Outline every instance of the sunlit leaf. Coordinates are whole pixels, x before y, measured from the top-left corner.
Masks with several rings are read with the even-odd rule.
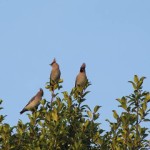
[[[94,107],[94,113],[96,113],[98,111],[101,106],[98,106],[98,105]]]
[[[135,75],[134,78],[134,82],[137,84],[139,81],[139,79],[137,75]]]
[[[93,117],[91,116],[93,116],[91,111],[87,111],[88,116],[91,118]]]
[[[117,118],[118,120],[119,116],[115,110],[113,110],[113,115],[116,120]]]

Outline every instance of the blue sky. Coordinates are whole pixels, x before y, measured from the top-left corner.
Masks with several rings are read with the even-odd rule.
[[[19,112],[30,99],[38,91],[40,87],[43,88],[45,93],[44,98],[50,100],[50,94],[45,88],[45,83],[49,80],[49,76],[51,69],[50,64],[54,57],[60,65],[62,76],[64,80],[63,87],[63,91],[70,91],[74,84],[76,76],[82,63],[85,62],[87,66],[86,70],[88,78],[92,84],[89,88],[91,92],[87,97],[86,103],[92,108],[96,105],[102,105],[100,112],[101,115],[99,120],[102,124],[102,128],[108,129],[108,125],[105,121],[106,118],[113,119],[112,114],[113,109],[119,110],[117,101],[114,100],[125,95],[129,95],[132,91],[131,85],[127,81],[132,80],[134,75],[146,76],[147,78],[144,84],[144,89],[149,91],[150,87],[150,73],[149,69],[150,59],[150,1],[128,0],[124,1],[110,0],[103,1],[97,0],[78,0],[74,1],[66,0],[56,0],[58,1],[47,0],[43,1],[39,0],[26,1],[12,0],[0,0],[0,98],[4,100],[3,105],[4,109],[2,113],[7,115],[6,122],[15,125],[20,118],[25,122],[29,120],[26,114],[20,115]]]

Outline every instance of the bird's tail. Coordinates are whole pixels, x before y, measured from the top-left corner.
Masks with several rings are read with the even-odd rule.
[[[28,110],[24,109],[19,113],[22,114],[26,111]]]

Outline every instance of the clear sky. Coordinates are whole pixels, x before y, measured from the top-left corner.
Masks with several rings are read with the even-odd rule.
[[[150,72],[149,68],[150,62],[150,0],[128,0],[124,1],[116,0],[107,0],[103,1],[97,0],[54,0],[56,1],[48,0],[26,0],[22,1],[18,0],[0,0],[0,98],[4,100],[3,105],[4,109],[1,113],[8,115],[5,121],[14,126],[20,118],[23,122],[27,122],[28,118],[26,114],[20,115],[19,112],[36,93],[40,87],[43,88],[45,93],[44,98],[50,99],[50,93],[44,88],[47,81],[49,81],[49,76],[51,69],[49,65],[52,61],[54,57],[60,65],[62,76],[64,80],[62,91],[70,91],[74,84],[76,76],[82,63],[85,62],[87,66],[86,70],[88,78],[92,84],[89,88],[91,92],[87,97],[86,103],[92,108],[96,105],[102,105],[100,112],[101,115],[99,120],[102,124],[102,128],[108,129],[108,124],[105,119],[113,120],[112,113],[113,108],[118,110],[118,102],[114,99],[130,94],[132,91],[131,85],[126,81],[132,80],[134,75],[146,76],[147,78],[144,84],[144,89],[150,91]]]

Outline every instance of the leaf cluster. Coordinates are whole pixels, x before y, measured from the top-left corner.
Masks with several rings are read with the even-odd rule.
[[[54,100],[50,103],[45,99],[41,100],[41,103],[38,109],[30,114],[27,113],[29,120],[26,124],[21,120],[18,121],[17,125],[12,127],[8,123],[3,123],[6,116],[0,115],[0,149],[7,150],[74,150],[131,150],[148,149],[150,146],[147,137],[149,133],[149,129],[145,127],[143,123],[150,121],[148,117],[150,110],[148,107],[148,103],[150,102],[150,93],[142,90],[144,89],[142,87],[145,77],[139,78],[136,74],[133,81],[129,81],[133,87],[133,93],[127,96],[122,97],[117,99],[122,110],[121,114],[118,113],[117,110],[113,110],[112,113],[115,121],[113,122],[107,119],[106,120],[110,126],[110,131],[105,131],[100,128],[99,118],[100,118],[99,110],[102,106],[96,105],[93,110],[86,104],[86,95],[90,92],[86,90],[90,84],[88,81],[86,85],[82,90],[74,88],[69,92],[65,91],[61,93],[53,95]],[[60,85],[55,85],[55,90],[63,87]],[[47,84],[46,88],[51,91],[52,91],[51,87]],[[0,100],[0,105],[2,104],[2,100]],[[3,109],[1,106],[0,110]]]

